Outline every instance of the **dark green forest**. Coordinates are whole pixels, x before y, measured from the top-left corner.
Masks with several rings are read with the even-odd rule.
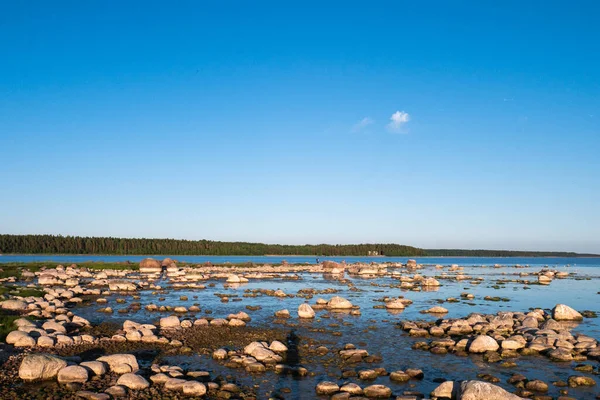
[[[285,245],[239,242],[224,242],[204,240],[195,241],[189,240],[163,239],[130,239],[106,237],[88,237],[41,235],[0,235],[0,253],[27,254],[41,253],[46,254],[104,254],[127,255],[284,255],[354,256],[364,256],[376,250],[380,255],[393,256],[422,256],[426,254],[422,249],[396,244],[373,244],[339,245],[320,244],[316,245]]]
[[[561,257],[592,256],[591,254],[581,254],[570,252],[545,252],[490,250],[430,249],[423,249],[397,244],[363,244],[341,245],[320,244],[316,245],[286,245],[240,242],[224,242],[204,240],[150,239],[138,239],[103,237],[86,237],[51,235],[14,235],[0,234],[0,254],[79,254],[132,255],[287,255],[346,256],[366,256],[375,253],[385,256],[460,256],[483,257],[544,257],[557,256]]]

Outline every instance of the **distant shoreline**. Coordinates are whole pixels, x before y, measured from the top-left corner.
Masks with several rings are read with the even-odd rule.
[[[382,255],[378,256],[358,255],[296,255],[292,254],[282,255],[276,255],[272,254],[264,255],[238,254],[227,255],[205,254],[106,254],[96,253],[92,254],[88,253],[1,253],[0,257],[5,256],[72,256],[83,257],[87,256],[94,257],[151,257],[155,258],[166,257],[265,257],[274,258],[278,257],[283,258],[287,257],[310,258],[368,258],[372,259],[383,258],[404,258],[408,259],[439,258],[531,258],[549,258],[600,258],[600,255],[589,254],[573,255],[521,255],[499,256],[455,255],[430,255],[420,256],[416,255],[410,256],[388,256]]]

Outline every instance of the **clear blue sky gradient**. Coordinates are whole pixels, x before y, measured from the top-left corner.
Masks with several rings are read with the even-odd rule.
[[[0,233],[41,233],[254,241],[277,243],[322,243],[396,242],[428,248],[473,248],[600,251],[600,3],[596,1],[503,1],[345,2],[219,1],[207,2],[5,1],[0,6]],[[407,112],[411,118],[395,133],[386,127],[395,111]],[[366,117],[373,121],[359,130],[356,125]]]

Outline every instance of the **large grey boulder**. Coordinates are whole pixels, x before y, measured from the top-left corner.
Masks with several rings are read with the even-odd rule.
[[[508,392],[502,388],[487,382],[473,380],[458,382],[448,381],[444,382],[431,392],[431,399],[437,399],[466,400],[521,400],[521,397]]]
[[[508,392],[500,387],[487,382],[473,380],[469,381],[461,381],[460,394],[459,400],[521,400],[521,397]]]
[[[33,380],[50,380],[56,378],[60,370],[67,366],[67,362],[59,357],[47,354],[31,354],[24,357],[19,368],[19,377],[24,380],[28,381]]]
[[[298,314],[299,318],[308,319],[314,318],[315,317],[315,313],[313,309],[309,304],[304,303],[299,306],[298,310]]]
[[[559,321],[575,321],[582,320],[583,316],[579,312],[568,306],[563,304],[557,304],[552,311],[552,315],[554,320]]]
[[[5,342],[8,344],[14,344],[18,342],[21,339],[25,337],[29,337],[28,333],[23,331],[15,330],[16,331],[11,331],[6,337]]]
[[[480,335],[472,342],[469,348],[469,352],[474,353],[484,353],[488,351],[496,351],[500,348],[497,342],[494,338],[486,335]]]
[[[344,298],[338,296],[334,296],[327,304],[328,309],[351,309],[353,306],[351,302]]]

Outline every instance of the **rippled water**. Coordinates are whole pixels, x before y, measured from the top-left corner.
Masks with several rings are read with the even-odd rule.
[[[438,317],[419,313],[449,297],[460,298],[460,293],[469,292],[475,294],[475,299],[443,304],[449,311],[447,318],[463,317],[472,312],[493,313],[500,311],[524,311],[536,307],[551,309],[556,303],[564,303],[578,310],[592,310],[600,313],[599,290],[600,266],[589,264],[584,266],[558,267],[576,273],[576,278],[556,279],[548,286],[532,285],[525,289],[523,283],[503,283],[496,287],[499,280],[518,279],[521,272],[539,271],[539,263],[536,267],[518,268],[465,267],[464,273],[474,278],[483,277],[484,281],[477,285],[470,282],[440,279],[442,286],[436,290],[416,292],[389,287],[400,282],[390,276],[371,279],[352,277],[348,278],[359,291],[351,291],[346,283],[319,274],[299,273],[300,280],[273,279],[256,281],[234,287],[226,286],[223,280],[209,280],[205,290],[192,289],[170,289],[168,294],[153,295],[150,290],[142,291],[140,301],[143,306],[152,303],[159,305],[184,306],[199,304],[203,311],[188,316],[198,318],[205,315],[205,310],[212,310],[211,317],[222,318],[238,311],[246,311],[252,318],[251,326],[272,326],[274,311],[286,308],[290,310],[297,334],[302,338],[316,338],[329,348],[339,348],[346,343],[353,343],[383,357],[382,363],[361,365],[361,369],[381,366],[390,371],[409,368],[422,368],[426,379],[402,384],[392,383],[388,377],[381,377],[374,381],[392,387],[394,394],[401,394],[406,390],[415,390],[427,393],[437,386],[433,379],[475,379],[478,373],[489,373],[501,379],[500,385],[510,390],[515,390],[505,382],[513,373],[521,373],[530,379],[541,379],[549,383],[556,380],[567,380],[568,376],[581,373],[571,370],[575,363],[554,363],[543,357],[522,357],[516,360],[517,368],[504,368],[497,364],[486,364],[478,354],[463,358],[450,354],[440,356],[410,348],[418,339],[407,337],[396,325],[400,320],[434,320]],[[204,356],[193,355],[166,358],[171,363],[190,368],[203,368],[216,374],[233,375],[243,383],[259,385],[260,393],[270,393],[286,387],[300,394],[286,395],[286,398],[311,398],[317,382],[327,379],[342,381],[339,368],[311,363],[305,367],[317,373],[317,377],[297,378],[275,375],[272,371],[256,377],[238,369],[232,370],[221,366]],[[279,298],[264,296],[253,298],[242,297],[247,289],[280,289],[289,294],[295,294],[304,287],[320,290],[331,288],[339,290],[338,294],[361,308],[361,317],[318,310],[315,321],[297,321],[295,310],[304,298]],[[165,313],[149,312],[143,309],[133,314],[120,314],[116,311],[127,306],[113,301],[121,295],[110,295],[108,304],[116,310],[110,320],[119,321],[132,319],[138,322],[156,323]],[[391,313],[384,309],[373,308],[383,296],[403,296],[415,302],[402,312]],[[598,319],[585,319],[575,330],[600,340],[600,324]],[[75,312],[97,324],[107,317],[96,311],[99,307],[95,305],[80,308]],[[600,392],[596,387],[589,389],[570,389],[570,395],[577,398],[592,398]],[[237,296],[243,301],[222,303],[216,293],[227,293],[231,300]],[[428,276],[441,276],[443,271],[427,268],[418,272]],[[510,301],[485,301],[484,296],[498,296]],[[320,297],[327,299],[334,295],[318,295],[310,300],[311,305]],[[246,305],[263,307],[257,311],[247,311]],[[311,332],[312,328],[324,328],[328,333]],[[558,390],[550,384],[551,395],[558,396]],[[163,288],[169,288],[169,281],[159,281]],[[364,387],[366,382],[350,379]],[[189,300],[181,301],[179,296],[188,296]],[[341,336],[331,335],[333,331],[341,332]],[[536,281],[535,276],[522,278]],[[588,361],[593,365],[598,366],[597,361]],[[496,264],[495,258],[487,264]],[[292,327],[282,327],[291,332]],[[330,327],[333,322],[340,326]]]

